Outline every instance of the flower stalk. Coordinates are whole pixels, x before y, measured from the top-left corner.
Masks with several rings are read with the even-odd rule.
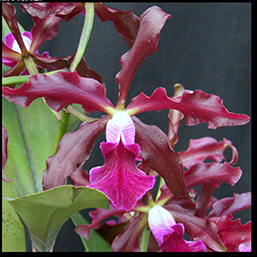
[[[94,3],[86,3],[84,4],[85,8],[85,18],[83,28],[80,39],[76,54],[75,55],[74,59],[70,67],[70,69],[72,72],[76,70],[76,68],[81,60],[85,51],[89,40],[93,25],[94,15]]]

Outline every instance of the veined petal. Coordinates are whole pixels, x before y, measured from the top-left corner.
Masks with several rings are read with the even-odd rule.
[[[125,112],[123,111],[119,111],[114,114],[112,119],[108,121],[107,125],[106,134],[106,138],[107,142],[115,143],[115,141],[118,145],[121,137],[122,142],[124,146],[130,145],[135,143],[135,127],[133,122],[129,115]]]
[[[215,129],[222,126],[230,126],[243,125],[247,123],[250,119],[247,115],[243,114],[230,113],[223,105],[223,100],[216,95],[208,94],[200,90],[191,91],[186,89],[181,96],[177,97],[168,97],[165,88],[157,88],[150,97],[146,96],[145,94],[141,93],[133,99],[127,107],[126,110],[130,115],[134,115],[143,112],[155,110],[159,111],[163,109],[176,109],[184,114],[187,125],[196,125],[206,121],[208,128]]]
[[[240,178],[242,174],[240,167],[232,167],[227,163],[204,163],[200,162],[193,165],[185,172],[185,178],[188,189],[190,187],[205,183],[214,187],[218,188],[221,184],[223,182],[229,183],[231,186],[235,185]]]
[[[21,55],[13,50],[5,44],[2,41],[2,63],[7,66],[12,67],[16,64],[21,60]]]
[[[19,46],[22,51],[27,49],[26,48],[25,45],[22,39],[15,15],[16,13],[16,9],[11,4],[7,3],[2,3],[2,14],[10,30],[17,42]]]
[[[224,138],[223,141],[221,141],[217,142],[214,138],[208,137],[202,137],[204,138],[196,139],[190,139],[189,144],[189,145],[186,151],[179,152],[180,155],[183,161],[183,165],[187,168],[198,162],[202,162],[207,158],[212,160],[216,162],[220,162],[225,159],[224,156],[224,152],[227,147],[232,146],[232,143],[228,140]],[[233,156],[234,155],[238,154],[233,152]]]
[[[140,148],[138,144],[133,144],[124,146],[121,139],[119,143],[120,144],[108,142],[102,142],[101,147],[102,152],[105,158],[105,162],[103,166],[94,168],[90,170],[90,183],[89,187],[97,189],[101,191],[107,195],[109,199],[116,209],[124,209],[127,211],[131,210],[136,204],[138,199],[140,199],[146,192],[152,188],[155,182],[155,176],[148,176],[142,171],[137,168],[135,160],[140,151]]]
[[[230,214],[232,214],[239,211],[247,208],[251,208],[251,192],[247,192],[249,193],[236,194],[235,192],[233,197],[230,197],[224,198],[218,201],[213,204],[213,208],[209,214],[208,218],[209,217],[219,217],[223,215]]]
[[[166,210],[168,210],[173,216],[176,221],[176,222],[181,223],[184,225],[186,232],[191,239],[196,240],[200,240],[208,247],[214,251],[221,252],[226,251],[225,247],[220,239],[219,234],[219,230],[214,222],[211,221],[204,218],[198,217],[191,213],[186,209],[177,204],[170,204],[165,206]]]
[[[164,236],[173,233],[173,228],[172,228],[176,223],[173,217],[167,210],[160,206],[155,206],[149,210],[148,215],[148,220],[149,226],[153,234],[157,241],[159,246],[164,243],[163,238]]]
[[[52,16],[58,16],[64,19],[68,22],[76,15],[80,13],[81,13],[84,8],[83,3],[72,3],[68,2],[66,3],[62,2],[54,3],[49,3],[46,2],[42,3],[32,3],[26,4],[22,3],[21,5],[23,10],[27,12],[34,17],[35,16],[41,18],[39,19],[44,19],[45,17]]]
[[[230,214],[226,214],[228,215],[224,215],[221,217],[213,217],[209,219],[216,224],[219,230],[219,235],[221,240],[227,248],[227,252],[238,252],[242,250],[243,251],[251,251],[251,221],[250,221],[243,225],[241,224],[240,219],[234,220],[232,220],[233,216]]]
[[[190,197],[186,186],[184,175],[184,171],[183,167],[182,160],[179,154],[172,150],[166,134],[160,129],[156,126],[152,125],[152,126],[144,124],[137,117],[133,117],[136,129],[136,136],[135,141],[140,145],[141,149],[141,155],[144,160],[150,168],[158,172],[160,176],[164,178],[166,184],[173,194],[179,196],[183,196]]]
[[[201,240],[197,241],[198,242],[192,241],[187,241],[183,239],[184,232],[184,228],[183,224],[176,223],[172,215],[167,210],[160,206],[155,206],[149,210],[148,219],[149,226],[160,247],[162,252],[205,252],[206,247]]]
[[[80,168],[89,157],[94,144],[99,135],[104,131],[107,120],[107,116],[96,121],[87,123],[87,122],[82,123],[79,129],[73,132],[67,133],[62,137],[58,144],[56,153],[52,156],[48,158],[46,163],[47,167],[43,173],[43,177],[42,182],[44,191],[54,187],[65,185],[67,177]]]
[[[97,81],[93,79],[78,76],[77,71],[73,72],[58,72],[49,76],[42,74],[31,76],[29,82],[16,89],[11,89],[7,87],[3,87],[2,92],[8,101],[18,104],[24,107],[28,107],[33,100],[40,97],[45,97],[47,105],[55,111],[60,111],[65,106],[72,103],[76,103],[81,104],[87,113],[91,113],[92,111],[114,112],[114,108],[111,102],[106,98],[104,87]]]
[[[131,49],[121,57],[120,61],[121,67],[121,71],[117,74],[115,79],[118,84],[119,90],[119,94],[118,105],[120,104],[124,105],[125,100],[132,80],[138,68],[143,61],[147,57],[151,54],[157,51],[157,47],[159,36],[160,31],[164,25],[166,20],[172,16],[163,11],[157,6],[154,6],[147,9],[140,17],[140,24],[138,32],[135,40],[133,44]]]
[[[114,9],[106,6],[100,3],[95,3],[95,12],[101,20],[102,22],[109,21],[113,21],[115,27],[119,35],[127,45],[131,48],[136,38],[139,27],[139,18],[134,14],[130,11],[123,11]]]
[[[97,209],[96,211],[91,211],[88,215],[92,218],[92,222],[88,225],[77,225],[75,229],[76,233],[85,238],[89,239],[89,234],[92,228],[93,229],[98,229],[102,221],[107,218],[113,215],[116,216],[120,216],[124,213],[127,212],[123,209],[116,210],[118,209],[116,209],[111,205],[109,210],[102,209],[98,208]]]

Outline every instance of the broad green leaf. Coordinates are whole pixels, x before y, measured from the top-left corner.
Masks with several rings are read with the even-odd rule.
[[[2,200],[2,252],[26,252],[25,235],[23,224],[14,210],[6,200]],[[2,181],[2,194],[7,195],[14,198],[18,197],[17,187],[14,179],[13,181],[9,183]],[[14,173],[13,169],[12,158],[8,158],[5,168],[5,173],[11,181],[14,177]]]
[[[82,242],[85,248],[85,251],[90,252],[112,252],[112,249],[108,242],[95,230],[93,229],[92,228],[89,235],[89,239],[87,239],[83,237],[80,236]],[[90,223],[84,218],[84,217],[81,213],[77,212],[79,213],[73,214],[71,218],[75,226],[80,225],[86,225]]]
[[[47,108],[42,99],[38,99],[33,102],[29,108],[25,108],[9,102],[4,97],[2,102],[3,120],[3,124],[8,132],[9,136],[9,142],[8,147],[12,157],[13,161],[15,175],[18,191],[21,196],[27,195],[41,191],[42,191],[42,174],[46,167],[46,158],[51,155],[53,150],[54,142],[59,124],[53,113]]]
[[[2,202],[2,252],[26,252],[26,248],[24,227],[21,221],[16,213],[10,205],[4,199]],[[19,196],[18,195],[16,180],[15,179],[9,183],[2,181],[2,195],[4,195],[15,198]],[[14,168],[12,159],[10,155],[10,150],[7,157],[9,157],[6,163],[5,170],[7,176],[11,181],[14,177]],[[10,31],[3,17],[2,18],[2,42],[4,38]],[[10,68],[2,64],[2,74],[3,74]],[[20,31],[24,31],[22,27],[20,27]]]
[[[102,193],[97,190],[85,187],[75,187],[71,185],[66,185],[23,197],[14,199],[7,199],[8,203],[10,203],[23,222],[30,236],[31,241],[36,251],[43,252],[52,251],[55,240],[58,233],[63,224],[74,214],[83,209],[88,208],[101,208],[108,209],[110,204],[108,198]]]

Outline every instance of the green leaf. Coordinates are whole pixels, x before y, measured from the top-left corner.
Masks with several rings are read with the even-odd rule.
[[[83,237],[80,236],[82,242],[85,248],[85,251],[90,252],[112,252],[112,249],[108,242],[95,230],[93,229],[92,228],[89,235],[89,239],[87,239]],[[84,217],[81,213],[77,212],[79,213],[73,214],[71,218],[75,226],[80,225],[86,225],[90,223],[84,218]]]
[[[2,252],[26,252],[25,234],[23,225],[21,221],[16,213],[9,203],[4,200],[2,202]],[[14,179],[13,181],[9,183],[2,181],[2,191],[3,195],[7,195],[14,198],[18,197],[17,187]],[[10,180],[14,178],[14,173],[13,169],[12,158],[8,158],[5,168],[5,172]]]
[[[29,108],[25,108],[9,102],[4,98],[2,98],[3,124],[8,132],[9,138],[8,148],[12,157],[13,161],[15,176],[19,195],[23,196],[42,191],[42,174],[46,167],[46,158],[52,154],[55,139],[59,124],[53,113],[47,108],[42,99],[38,99],[33,102]]]
[[[43,252],[52,251],[57,234],[62,226],[72,215],[85,208],[101,208],[108,209],[110,204],[108,198],[102,193],[97,190],[85,187],[75,187],[71,185],[66,185],[23,197],[14,199],[7,199],[8,203],[10,203],[23,222],[30,236],[33,247],[36,251]]]

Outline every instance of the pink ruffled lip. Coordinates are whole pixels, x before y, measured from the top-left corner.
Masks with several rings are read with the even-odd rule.
[[[140,148],[138,144],[134,143],[135,139],[135,129],[134,124],[130,117],[126,112],[119,111],[114,114],[112,119],[108,122],[106,130],[106,138],[107,142],[102,142],[101,149],[105,159],[104,165],[100,167],[96,167],[90,170],[90,184],[88,187],[94,188],[106,194],[113,205],[117,209],[124,209],[127,211],[131,210],[136,204],[139,199],[149,190],[153,187],[155,180],[155,176],[148,176],[136,166],[136,159],[140,151]]]

